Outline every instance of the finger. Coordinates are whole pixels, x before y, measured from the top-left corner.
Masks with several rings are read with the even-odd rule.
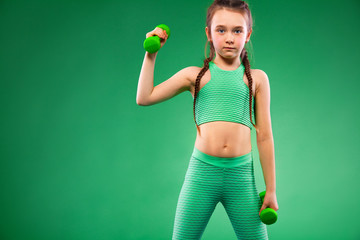
[[[260,216],[260,212],[261,213],[264,208],[265,210],[264,206],[262,206],[259,212],[259,216]]]
[[[165,39],[166,39],[166,37],[164,33],[160,33],[159,36],[160,38]]]
[[[273,205],[269,206],[276,211],[278,211],[279,208],[277,207],[279,206]]]
[[[271,206],[272,205],[266,202],[263,202],[263,203],[260,210],[261,211]]]
[[[150,37],[154,35],[155,35],[153,31],[150,32],[149,31],[146,35],[146,38]]]
[[[146,34],[146,38],[156,35],[159,35],[159,30],[157,30],[161,28],[156,27],[155,29],[151,31]]]
[[[165,39],[166,37],[165,31],[166,33],[166,31],[161,28],[157,27],[156,30],[155,30],[157,34],[160,38]]]

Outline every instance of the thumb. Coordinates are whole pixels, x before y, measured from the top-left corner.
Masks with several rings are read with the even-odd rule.
[[[259,216],[260,216],[261,211],[265,209],[266,209],[266,205],[264,204],[263,203],[261,209],[260,207]]]

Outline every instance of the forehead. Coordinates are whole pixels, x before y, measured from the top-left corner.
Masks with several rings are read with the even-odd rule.
[[[242,26],[246,28],[246,21],[244,17],[241,13],[229,10],[223,9],[219,10],[217,10],[214,15],[212,21],[212,28],[214,28],[218,25],[224,25],[229,27]]]

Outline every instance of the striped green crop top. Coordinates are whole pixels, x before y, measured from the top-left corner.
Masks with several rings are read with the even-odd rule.
[[[209,67],[211,78],[199,91],[196,98],[195,115],[197,124],[200,125],[204,123],[215,121],[224,121],[240,123],[247,126],[251,129],[254,127],[250,121],[249,104],[249,88],[243,80],[243,78],[245,67],[243,63],[235,70],[229,71],[221,69],[212,61],[209,62]],[[252,119],[255,125],[254,108],[254,98],[252,95]]]

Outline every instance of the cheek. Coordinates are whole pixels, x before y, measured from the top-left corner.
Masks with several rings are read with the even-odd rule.
[[[223,44],[223,39],[222,41],[221,37],[217,37],[213,39],[213,42],[215,46],[218,46]]]

